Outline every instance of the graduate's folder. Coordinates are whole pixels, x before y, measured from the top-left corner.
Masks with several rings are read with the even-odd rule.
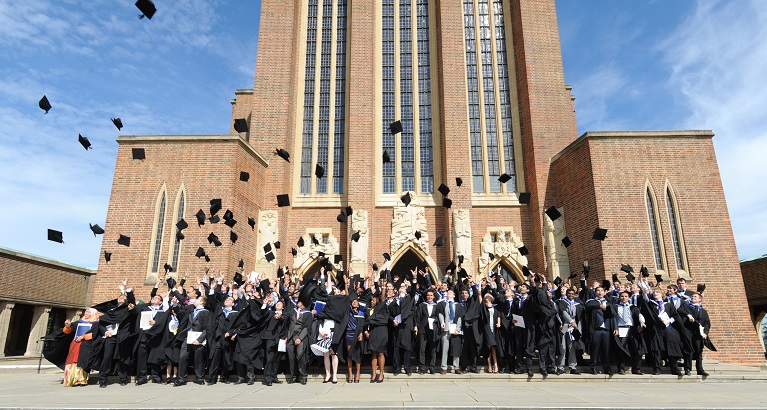
[[[83,322],[79,322],[76,329],[75,333],[75,337],[81,337],[85,334],[91,329],[93,324],[91,323]]]

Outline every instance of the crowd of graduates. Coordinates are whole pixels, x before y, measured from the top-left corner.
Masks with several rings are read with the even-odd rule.
[[[580,374],[583,368],[594,374],[633,373],[641,376],[642,359],[655,375],[665,367],[678,376],[691,374],[693,360],[697,375],[707,375],[702,366],[703,348],[715,349],[708,337],[710,321],[702,302],[703,285],[693,292],[682,278],[664,288],[662,281],[650,282],[645,268],[637,279],[627,268],[626,281],[588,281],[588,271],[551,282],[543,275],[524,269],[525,280],[518,283],[502,273],[500,266],[478,281],[452,263],[443,278],[434,278],[427,269],[393,273],[387,264],[365,276],[343,271],[343,261],[337,271],[328,264],[302,277],[291,275],[288,267],[278,269],[277,279],[264,279],[254,272],[249,275],[235,274],[231,282],[211,270],[194,282],[161,277],[148,296],[150,302],[139,301],[126,280],[119,284],[118,298],[89,308],[83,317],[46,337],[44,355],[64,370],[64,386],[87,385],[90,371],[98,371],[98,385],[106,388],[109,375],[117,374],[120,385],[126,385],[134,373],[136,386],[151,382],[182,386],[186,384],[254,383],[258,372],[265,386],[282,383],[277,374],[285,372],[288,383],[307,384],[307,365],[315,361],[324,363],[324,383],[338,383],[339,363],[345,363],[347,383],[359,383],[362,363],[371,365],[370,383],[383,383],[385,365],[392,365],[393,374],[467,372],[510,373],[534,375],[534,360],[541,375]]]

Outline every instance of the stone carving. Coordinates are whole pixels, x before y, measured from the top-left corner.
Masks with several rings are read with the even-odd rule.
[[[520,266],[526,266],[528,263],[527,257],[520,254],[518,249],[524,245],[520,238],[514,233],[513,228],[509,227],[507,232],[499,229],[496,233],[496,240],[494,243],[490,233],[485,234],[481,246],[482,253],[478,259],[478,272],[486,275],[488,267],[494,262],[490,260],[489,255],[491,253],[495,255],[495,259],[504,258],[514,262]]]
[[[468,209],[456,209],[453,213],[453,241],[455,257],[454,259],[457,260],[459,255],[464,255],[464,262],[463,266],[467,271],[471,271],[471,260],[472,256],[471,245],[471,228]]]
[[[334,256],[339,253],[340,246],[337,240],[333,234],[329,234],[327,243],[323,243],[323,234],[318,231],[312,235],[308,234],[303,235],[304,246],[300,247],[296,247],[297,253],[293,261],[293,267],[298,268],[308,264],[307,261],[317,259],[320,252],[324,253],[326,258],[337,268],[338,267],[334,262]],[[316,240],[317,244],[312,241],[312,237]]]
[[[544,215],[545,225],[545,232],[547,255],[547,259],[549,270],[549,277],[554,278],[568,275],[570,271],[569,264],[569,259],[566,247],[562,244],[562,240],[566,235],[564,224],[564,215],[553,221],[546,215]],[[560,208],[560,213],[563,213]]]
[[[367,264],[367,257],[369,237],[368,232],[368,213],[364,210],[355,210],[352,216],[351,234],[358,232],[360,236],[359,240],[355,242],[356,241],[350,240],[351,248],[350,263],[360,263]]]
[[[429,255],[429,237],[427,231],[427,225],[424,211],[413,192],[409,191],[405,194],[411,196],[411,203],[407,206],[401,204],[393,209],[393,219],[391,225],[392,230],[391,237],[391,253],[395,252],[408,242],[413,242],[425,255]],[[420,239],[415,236],[415,232],[420,232]]]
[[[258,222],[258,246],[256,250],[256,263],[270,263],[276,266],[277,260],[275,259],[270,262],[267,262],[263,248],[266,244],[273,244],[277,239],[278,219],[278,215],[277,211],[271,210],[264,210],[259,211]]]

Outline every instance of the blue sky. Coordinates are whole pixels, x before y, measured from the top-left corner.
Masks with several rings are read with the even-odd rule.
[[[150,20],[139,20],[133,0],[31,0],[23,2],[0,0],[0,180],[1,246],[92,268],[97,267],[102,238],[92,236],[87,223],[104,225],[110,193],[119,134],[228,134],[234,89],[252,87],[257,46],[259,2],[236,0],[155,0],[159,12]],[[557,1],[566,81],[574,86],[579,133],[598,130],[648,129],[712,129],[717,135],[714,140],[740,258],[746,258],[767,253],[765,243],[767,193],[759,163],[767,149],[766,84],[763,73],[767,72],[767,10],[757,1]],[[64,231],[64,245],[45,240],[47,227]],[[36,105],[44,93],[54,107],[47,116]],[[94,149],[86,152],[77,141],[78,133],[88,137]],[[125,126],[119,133],[109,118],[121,117]]]

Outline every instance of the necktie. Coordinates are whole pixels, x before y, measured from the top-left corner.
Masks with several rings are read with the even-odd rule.
[[[664,312],[664,309],[663,302],[658,302],[658,313],[659,315]]]
[[[631,320],[631,314],[630,305],[626,303],[627,304],[622,304],[622,317],[624,325],[629,325],[629,324]]]
[[[452,300],[449,304],[449,315],[451,324],[453,321],[454,323],[455,314],[454,307],[454,303]]]
[[[568,300],[568,304],[569,302],[571,316],[574,318],[575,316],[575,301],[573,300]]]

